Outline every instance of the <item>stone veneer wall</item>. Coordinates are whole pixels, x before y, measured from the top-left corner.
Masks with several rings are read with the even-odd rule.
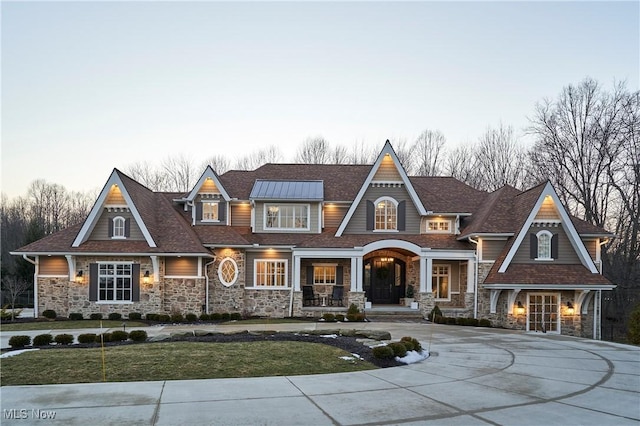
[[[250,305],[246,303],[245,296],[246,277],[245,268],[246,257],[244,252],[239,250],[225,249],[216,252],[216,261],[208,268],[209,284],[209,313],[240,313],[246,316],[257,315],[251,309]],[[227,258],[231,258],[236,262],[238,269],[238,276],[235,283],[228,287],[224,286],[219,279],[218,270],[220,263]]]

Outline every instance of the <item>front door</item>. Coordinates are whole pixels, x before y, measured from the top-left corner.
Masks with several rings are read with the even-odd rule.
[[[368,260],[365,264],[364,287],[366,298],[374,304],[398,304],[401,296],[404,290],[404,262],[390,257],[378,257]]]
[[[559,298],[558,294],[529,294],[527,326],[528,331],[559,333]]]

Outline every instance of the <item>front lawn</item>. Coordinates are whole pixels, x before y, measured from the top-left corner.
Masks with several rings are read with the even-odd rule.
[[[339,358],[352,356],[349,352],[326,344],[294,341],[256,341],[248,342],[213,343],[209,342],[164,342],[105,347],[106,381],[145,381],[277,376],[288,375],[319,374],[367,370],[377,368],[371,363],[355,359],[347,360]],[[45,349],[24,353],[3,359],[0,374],[0,385],[54,384],[98,382],[103,381],[101,348],[64,348],[60,349]]]
[[[127,328],[134,327],[147,327],[150,325],[140,321],[118,320],[58,320],[56,321],[32,321],[24,322],[4,323],[0,324],[0,331],[20,331],[43,330],[84,329],[82,328],[100,328],[102,322],[102,327],[106,329],[111,328],[122,328],[123,322]]]

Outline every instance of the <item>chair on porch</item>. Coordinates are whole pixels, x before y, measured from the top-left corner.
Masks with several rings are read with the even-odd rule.
[[[309,305],[313,306],[318,305],[320,301],[319,296],[315,295],[314,293],[313,286],[309,285],[304,285],[303,287],[302,285],[303,293],[303,306],[309,306]]]
[[[329,301],[331,306],[335,300],[336,301],[337,301],[339,306],[343,306],[344,287],[342,286],[337,285],[333,287],[332,293]]]

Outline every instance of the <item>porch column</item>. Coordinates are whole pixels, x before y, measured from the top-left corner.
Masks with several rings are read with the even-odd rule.
[[[469,259],[467,263],[467,284],[466,282],[467,288],[467,293],[474,293],[475,291],[475,262],[473,259]]]
[[[293,287],[294,291],[300,291],[301,289],[300,281],[301,261],[301,257],[299,256],[294,256],[293,263],[293,269],[292,273],[293,279]]]
[[[352,258],[351,257],[352,275],[351,273],[352,281],[352,286],[355,290],[353,291],[362,292],[363,290],[363,276],[362,272],[363,268],[363,258],[360,256]]]
[[[420,292],[432,293],[432,272],[431,274],[432,267],[432,260],[433,259],[421,256],[420,259]]]

